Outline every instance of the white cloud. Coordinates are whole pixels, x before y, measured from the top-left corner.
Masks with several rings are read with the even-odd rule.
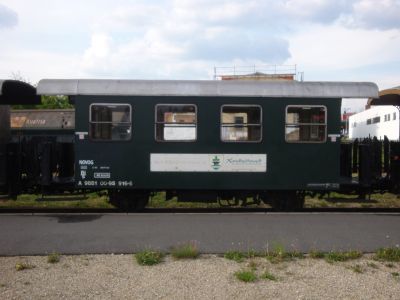
[[[362,29],[349,29],[336,24],[328,26],[314,26],[305,28],[301,34],[294,35],[290,39],[290,51],[292,55],[291,61],[300,61],[302,65],[312,68],[317,68],[323,70],[335,70],[358,67],[366,65],[382,63],[388,61],[393,61],[400,60],[400,33],[398,30],[382,31]]]
[[[96,47],[103,48],[103,45],[96,45],[94,41],[98,35],[95,30],[90,47],[85,53],[82,66],[87,74],[105,74],[107,70],[111,73],[123,76],[133,76],[139,74],[147,77],[152,73],[147,70],[153,68],[153,76],[170,76],[177,77],[208,76],[210,69],[216,64],[230,64],[234,61],[239,60],[250,62],[283,63],[290,55],[288,50],[289,44],[285,38],[277,37],[264,26],[257,24],[251,24],[241,27],[244,16],[250,16],[251,12],[256,13],[258,1],[241,2],[237,1],[221,1],[216,3],[209,0],[194,1],[176,0],[172,4],[161,7],[149,6],[145,9],[142,4],[131,6],[127,9],[118,8],[97,24],[95,28],[109,28],[107,35],[114,42],[112,51],[109,51],[107,57],[96,57]],[[207,69],[198,70],[194,68],[207,66]],[[187,72],[184,76],[183,69]],[[119,36],[125,37],[120,40]]]
[[[70,1],[56,0],[38,0],[32,3],[21,0],[2,0],[5,4],[18,14],[18,25],[12,30],[1,30],[0,72],[2,76],[18,71],[28,77],[95,77],[150,78],[211,78],[214,65],[219,66],[288,63],[298,64],[300,70],[304,70],[306,79],[326,80],[357,79],[362,73],[356,69],[375,64],[383,65],[400,61],[399,49],[399,0],[383,0],[378,2],[371,0],[246,0],[175,0],[171,1],[115,0],[111,3],[105,0]],[[378,73],[388,84],[400,77],[399,70]],[[366,69],[365,73],[374,78],[373,71]]]
[[[400,0],[382,0],[378,1],[374,0],[361,0],[356,2],[353,6],[353,10],[352,14],[346,16],[345,21],[349,26],[353,26],[358,27],[384,30],[391,29],[400,29]]]
[[[8,28],[16,26],[18,22],[18,16],[16,12],[4,5],[0,4],[0,29],[3,28]]]
[[[287,16],[291,18],[300,19],[304,21],[324,23],[330,23],[334,21],[342,15],[342,14],[351,10],[353,1],[345,0],[287,0],[283,1],[282,14]]]
[[[0,78],[12,78],[14,74],[19,74],[33,84],[38,82],[41,78],[76,78],[84,74],[79,71],[79,57],[68,55],[58,54],[50,52],[44,52],[28,50],[23,50],[19,49],[18,51],[10,51],[2,52],[0,58],[1,65],[0,72]]]

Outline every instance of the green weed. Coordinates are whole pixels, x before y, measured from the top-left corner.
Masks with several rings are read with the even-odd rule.
[[[311,250],[313,251],[310,251],[309,256],[310,258],[317,259],[321,259],[325,257],[325,253],[320,251],[315,250]]]
[[[272,263],[278,263],[292,260],[296,258],[304,258],[304,254],[297,251],[293,251],[289,252],[285,251],[285,249],[283,245],[278,244],[274,245],[274,246],[272,251],[267,251],[266,258]]]
[[[374,259],[381,261],[387,261],[396,262],[400,262],[400,248],[379,248],[375,254]]]
[[[224,258],[235,261],[239,263],[243,261],[245,257],[245,256],[242,252],[236,251],[229,251],[224,254]]]
[[[235,275],[238,280],[245,282],[253,282],[257,280],[257,276],[253,270],[241,270],[243,271],[239,271],[235,272]]]
[[[142,265],[146,265],[148,266],[157,264],[161,263],[164,256],[164,254],[158,251],[148,250],[144,250],[135,254],[135,257],[138,264]]]
[[[334,262],[343,262],[345,261],[357,259],[362,257],[362,253],[359,251],[348,251],[346,252],[330,252],[325,255],[325,257],[326,261],[331,263]]]
[[[265,272],[261,275],[262,280],[263,279],[264,279],[272,281],[277,281],[277,277],[267,271]]]

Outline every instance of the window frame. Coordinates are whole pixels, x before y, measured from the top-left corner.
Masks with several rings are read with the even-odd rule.
[[[132,105],[129,103],[108,103],[110,102],[104,103],[105,102],[101,103],[91,103],[89,106],[89,137],[90,141],[95,142],[128,142],[132,140],[133,132],[132,127],[133,129],[132,122]],[[94,139],[92,136],[91,124],[112,124],[114,123],[121,124],[130,124],[131,132],[129,139],[123,140],[118,140],[106,139],[108,140]],[[95,106],[93,105],[100,106],[128,106],[129,108],[129,118],[130,122],[104,122],[92,121],[92,106]]]
[[[327,120],[328,115],[328,111],[327,106],[323,105],[286,105],[285,110],[285,125],[284,130],[285,142],[289,143],[302,144],[322,144],[327,142],[328,128],[328,118]],[[288,108],[290,108],[291,107],[298,107],[302,108],[307,107],[313,108],[314,107],[323,107],[325,110],[325,121],[323,124],[319,123],[297,123],[297,125],[321,126],[325,126],[325,131],[324,140],[322,141],[289,141],[287,138],[286,130],[288,123],[287,124]],[[289,124],[292,125],[296,125],[294,124]]]
[[[263,110],[261,105],[257,104],[222,104],[220,108],[220,141],[224,143],[261,143],[263,140]],[[259,126],[260,128],[260,139],[258,140],[223,140],[222,135],[223,121],[222,123],[223,109],[225,106],[236,107],[258,107],[260,110],[260,124],[250,123],[242,126],[242,127],[255,126]],[[230,126],[225,126],[228,127],[232,127]]]
[[[182,142],[189,143],[196,142],[198,138],[198,130],[197,132],[198,124],[198,118],[197,114],[198,112],[198,108],[196,104],[188,103],[187,104],[183,103],[173,103],[175,104],[169,103],[158,103],[155,105],[154,112],[154,117],[155,115],[154,124],[154,140],[157,142],[165,143]],[[156,109],[160,106],[193,106],[195,109],[195,123],[183,123],[186,124],[194,124],[195,132],[195,139],[191,140],[168,140],[162,139],[164,140],[159,140],[157,137],[157,125],[160,124],[180,124],[178,123],[158,122],[157,118],[157,114],[158,110]]]

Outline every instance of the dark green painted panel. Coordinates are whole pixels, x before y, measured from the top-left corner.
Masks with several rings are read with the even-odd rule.
[[[332,143],[328,137],[326,143],[295,144],[285,142],[285,110],[287,105],[323,105],[327,107],[328,119],[327,134],[340,134],[340,99],[299,99],[277,98],[231,98],[169,97],[135,97],[77,96],[76,101],[76,132],[89,132],[89,104],[94,103],[128,103],[132,105],[132,140],[127,142],[92,142],[86,135],[84,141],[76,137],[77,182],[97,183],[93,187],[99,187],[100,180],[104,183],[112,181],[132,181],[133,188],[148,189],[305,189],[309,183],[339,183],[340,140]],[[267,154],[267,173],[206,173],[150,172],[150,153],[208,153]],[[263,110],[263,140],[259,143],[225,143],[220,141],[220,109],[222,104],[254,104],[261,105]],[[156,142],[154,137],[155,105],[160,103],[181,104],[196,104],[198,117],[197,142]],[[93,171],[91,165],[86,167],[85,181],[81,178],[79,161],[90,164],[93,160],[97,170]],[[103,173],[111,173],[111,179],[92,179],[92,172]],[[99,167],[110,167],[109,171],[103,169]]]

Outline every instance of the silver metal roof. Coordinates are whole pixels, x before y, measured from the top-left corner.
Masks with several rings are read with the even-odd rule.
[[[45,79],[38,82],[37,91],[37,95],[106,95],[135,96],[217,96],[246,97],[298,97],[321,98],[378,98],[378,88],[376,84],[368,82],[308,82],[286,81],[233,81],[211,80],[207,81],[177,80],[109,80],[75,79]]]

